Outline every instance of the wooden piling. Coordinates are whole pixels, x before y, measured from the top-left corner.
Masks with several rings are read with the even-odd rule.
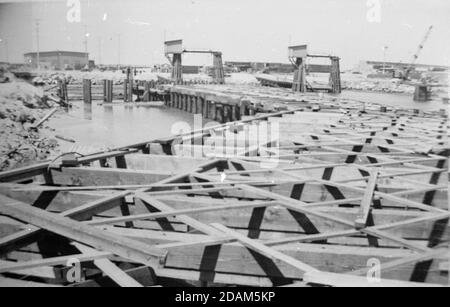
[[[84,79],[83,82],[83,91],[84,111],[84,118],[88,120],[92,120],[92,83],[90,79]]]
[[[83,99],[85,104],[92,104],[92,91],[91,87],[92,85],[91,80],[87,79],[84,79],[83,82]]]
[[[340,58],[338,57],[331,57],[331,63],[330,84],[332,89],[332,93],[336,94],[341,93],[342,89],[341,85],[340,68]]]
[[[144,90],[143,101],[145,102],[149,102],[150,100],[150,98],[151,94],[150,96],[151,85],[149,81],[146,81],[144,84]]]
[[[213,54],[213,62],[214,72],[213,79],[215,84],[224,84],[225,82],[225,77],[222,58],[222,53],[218,52],[217,52]]]
[[[173,55],[172,64],[172,81],[174,81],[176,85],[177,84],[182,84],[183,79],[182,72],[182,55],[181,53],[179,54],[175,54]]]
[[[134,81],[132,68],[129,68],[128,79],[128,84],[129,88],[128,93],[128,102],[133,102],[133,91]]]
[[[64,100],[67,106],[69,102],[67,83],[66,79],[61,79],[63,80],[58,80],[58,95],[60,99]]]
[[[123,96],[124,102],[128,102],[128,83],[126,79],[125,78],[123,85]]]
[[[418,85],[415,87],[414,100],[414,101],[423,102],[429,101],[431,98],[431,91],[430,91],[428,86],[426,85]]]
[[[113,81],[111,80],[104,80],[103,85],[104,98],[103,101],[107,103],[112,103],[113,101]]]

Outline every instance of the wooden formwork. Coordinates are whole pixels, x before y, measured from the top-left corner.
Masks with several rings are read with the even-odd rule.
[[[65,158],[0,174],[0,255],[0,284],[92,286],[110,284],[127,286],[174,285],[312,286],[448,286],[449,251],[448,156],[448,125],[445,117],[434,115],[420,116],[411,112],[361,112],[353,109],[318,112],[300,108],[273,114],[249,118],[165,139],[155,140],[72,159]],[[74,281],[68,277],[75,267],[70,265],[81,262],[81,279]]]

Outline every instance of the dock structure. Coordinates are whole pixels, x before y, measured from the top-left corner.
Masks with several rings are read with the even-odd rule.
[[[289,60],[295,68],[293,79],[289,80],[280,80],[269,75],[261,75],[257,76],[257,80],[264,86],[284,88],[290,88],[295,92],[305,93],[308,92],[324,92],[338,94],[342,92],[341,74],[340,65],[340,58],[332,55],[316,55],[308,53],[308,45],[289,46]],[[329,80],[328,84],[319,86],[310,84],[307,79],[307,75],[313,73],[324,73],[329,74]],[[326,59],[330,61],[330,65],[316,64],[312,64],[308,62],[313,59]]]
[[[245,109],[242,102],[260,99],[260,105],[275,98],[257,93],[236,94],[232,89],[222,90],[170,85],[157,90],[169,97],[165,104],[209,117],[222,118],[217,124],[179,135],[153,140],[83,156],[69,155],[53,161],[0,173],[0,278],[0,284],[71,286],[82,287],[104,285],[133,286],[207,285],[271,286],[448,286],[449,239],[448,170],[448,124],[446,115],[433,112],[417,112],[366,104],[363,111],[358,103],[291,101],[287,109],[264,112]],[[143,96],[144,101],[152,98],[152,83],[143,83]],[[280,95],[279,100],[291,100]]]
[[[165,55],[171,63],[172,67],[172,81],[176,84],[183,84],[183,71],[182,60],[183,54],[191,53],[192,54],[211,54],[213,57],[213,76],[214,83],[219,84],[225,84],[225,76],[222,56],[222,52],[218,51],[208,50],[190,50],[184,49],[183,44],[183,40],[176,40],[172,41],[165,41]]]

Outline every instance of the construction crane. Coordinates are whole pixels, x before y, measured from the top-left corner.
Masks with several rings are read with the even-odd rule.
[[[431,33],[433,29],[433,26],[430,26],[426,33],[426,34],[419,46],[417,52],[414,54],[413,59],[410,64],[406,69],[402,75],[402,79],[405,80],[409,80],[409,76],[411,72],[414,68],[421,53],[425,45],[428,40]]]

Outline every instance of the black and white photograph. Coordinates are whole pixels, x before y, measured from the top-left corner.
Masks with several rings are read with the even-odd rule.
[[[285,305],[294,288],[450,287],[449,121],[450,91],[450,0],[0,0],[0,288],[60,287],[81,288],[149,287],[151,296],[170,304],[226,305],[240,303]]]

